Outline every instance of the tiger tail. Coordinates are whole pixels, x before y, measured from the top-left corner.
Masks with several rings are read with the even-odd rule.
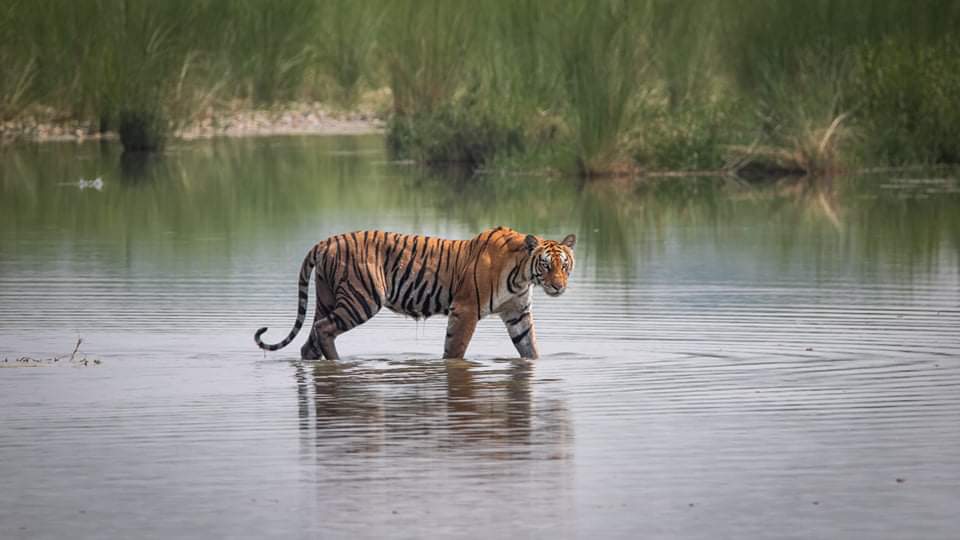
[[[296,336],[302,327],[305,319],[308,298],[309,282],[315,266],[317,250],[316,247],[308,252],[303,261],[299,275],[298,290],[298,304],[297,317],[292,329],[289,333],[281,342],[272,345],[262,342],[260,336],[267,331],[268,327],[263,327],[256,331],[254,338],[257,345],[262,349],[270,351],[274,351],[282,348],[288,345]]]

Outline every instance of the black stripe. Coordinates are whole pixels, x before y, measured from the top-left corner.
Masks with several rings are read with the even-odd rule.
[[[457,253],[459,253],[458,247],[458,243],[454,241],[448,241],[448,246],[447,252],[448,252],[446,265],[444,269],[445,272],[448,272],[449,270],[451,260],[450,251],[453,250],[457,250]]]
[[[447,241],[441,239],[439,242],[439,246],[438,250],[439,252],[439,257],[437,262],[436,271],[439,274],[443,265],[444,255],[448,250]]]
[[[507,283],[508,290],[512,295],[520,291],[514,287],[513,283],[520,266],[518,265],[508,274]]]
[[[410,289],[414,289],[420,288],[423,284],[423,278],[429,264],[429,259],[428,257],[430,250],[429,244],[428,243],[422,254],[423,255],[420,268]],[[404,302],[411,292],[409,288],[404,300]]]
[[[378,312],[382,306],[382,300],[380,290],[373,285],[373,279],[371,275],[371,288],[370,293],[372,299],[376,305],[376,312]]]
[[[432,313],[438,314],[442,312],[443,308],[440,302],[440,296],[443,291],[442,287],[438,289],[433,297],[433,301],[434,307]]]
[[[432,280],[430,275],[424,276],[425,271],[427,270],[428,266],[432,266],[434,255],[436,250],[431,249],[424,259],[423,264],[417,278],[417,293],[413,304],[417,306],[422,306],[424,294],[432,283],[436,287],[437,280],[436,271],[433,271]]]
[[[342,332],[347,330],[346,326],[346,322],[340,316],[334,312],[332,312],[328,315],[334,322],[336,327]]]
[[[389,287],[389,294],[388,299],[391,303],[394,302],[394,297],[397,293],[399,289],[397,281],[397,274],[399,270],[401,261],[402,261],[407,240],[407,236],[404,236],[402,245],[400,247],[397,251],[397,255],[392,265],[391,275]]]
[[[473,277],[474,276],[475,289],[477,305],[477,315],[479,321],[482,317],[482,311],[479,287],[479,284],[477,278],[477,272],[481,256],[481,255],[486,248],[495,231],[491,231],[487,236],[487,237],[483,244],[475,256]]]
[[[495,276],[491,282],[490,296],[489,301],[489,311],[492,313],[494,309],[493,301],[497,291],[498,287],[499,276]]]
[[[520,316],[510,320],[506,321],[506,324],[512,326],[520,322],[526,318],[529,314],[529,312],[525,312],[520,315]]]
[[[511,337],[512,340],[514,344],[517,344],[527,336],[530,331],[530,327],[529,326],[526,330],[516,336]]]
[[[362,293],[359,291],[347,280],[345,284],[352,294],[354,300],[360,303],[366,317],[367,318],[363,320],[369,320],[373,315],[372,311],[369,304]]]
[[[378,296],[375,289],[372,278],[369,274],[366,267],[361,267],[359,258],[354,258],[353,265],[354,272],[358,278],[363,291],[367,293],[369,298],[376,300]]]
[[[414,236],[413,239],[411,255],[410,260],[398,284],[399,286],[395,287],[395,291],[394,298],[390,301],[394,303],[399,296],[401,290],[408,279],[412,271],[417,250],[418,237]]]
[[[383,244],[385,244],[386,248],[383,253],[384,253],[383,266],[385,270],[389,265],[390,257],[393,251],[395,244],[389,241],[389,236],[385,234]]]
[[[441,276],[435,274],[433,286],[431,290],[427,295],[425,299],[424,308],[425,311],[435,313],[439,313],[441,309],[439,302],[439,295],[442,290],[441,283]],[[432,310],[428,308],[431,302],[436,307]]]
[[[335,236],[334,240],[336,248],[334,259],[331,265],[331,270],[329,274],[331,282],[336,282],[338,278],[337,274],[345,249],[344,245],[341,245],[341,241],[343,240],[342,236]]]
[[[434,275],[434,280],[433,287],[426,297],[426,302],[423,306],[423,310],[428,313],[438,313],[442,310],[439,300],[439,296],[442,289],[440,286],[443,276],[441,270],[444,258],[450,247],[448,241],[440,239],[439,257]],[[434,308],[431,310],[429,306],[432,302]]]
[[[453,282],[454,276],[460,277],[454,287],[459,290],[466,276],[466,271],[460,271],[459,260],[462,254],[465,250],[469,250],[472,246],[472,242],[468,241],[466,242],[458,243],[458,247],[454,264],[453,271],[451,274],[451,283]]]
[[[396,273],[403,258],[404,253],[405,253],[408,240],[408,236],[404,235],[402,238],[402,242],[396,250],[396,257],[393,262],[391,268],[394,278],[396,277]],[[396,245],[396,242],[393,243]]]
[[[405,300],[404,307],[409,311],[414,312],[418,310],[414,309],[421,304],[423,294],[432,282],[428,279],[425,279],[421,284],[412,286],[408,292],[412,292],[413,294],[409,296],[409,301]]]
[[[360,316],[359,311],[349,302],[349,298],[344,295],[339,294],[337,295],[342,298],[337,303],[337,308],[343,308],[347,315],[349,315],[352,320],[354,327],[364,321]]]
[[[414,312],[413,307],[413,300],[412,296],[416,290],[413,284],[408,289],[401,302],[401,307],[404,312],[412,314]]]
[[[414,303],[423,313],[429,313],[429,310],[423,300],[427,300],[428,305],[430,297],[437,288],[439,281],[434,274],[434,278],[432,281],[428,279],[423,285],[416,296]],[[431,292],[426,292],[429,287]]]
[[[326,247],[326,253],[324,259],[324,274],[326,279],[330,280],[333,272],[333,265],[336,260],[336,242],[331,243],[329,240]]]
[[[417,289],[418,283],[418,279],[422,277],[423,273],[423,269],[422,268],[418,275],[418,278],[407,288],[405,293],[400,303],[404,310],[410,311],[411,306],[411,301]]]

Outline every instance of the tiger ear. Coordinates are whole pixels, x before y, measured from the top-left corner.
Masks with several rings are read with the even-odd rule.
[[[524,240],[524,244],[528,252],[532,252],[539,244],[539,240],[535,236],[531,235],[527,235]]]
[[[573,234],[568,234],[561,242],[561,244],[570,248],[573,249],[576,241],[576,236]]]

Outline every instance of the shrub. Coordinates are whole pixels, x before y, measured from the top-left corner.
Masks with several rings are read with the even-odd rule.
[[[659,170],[717,171],[726,167],[730,158],[728,146],[738,143],[746,143],[751,132],[748,126],[744,125],[742,107],[732,102],[713,102],[703,103],[692,102],[673,108],[663,106],[650,106],[640,117],[634,159],[641,168]]]
[[[121,110],[117,115],[117,131],[125,151],[135,152],[150,151],[162,149],[171,130],[170,123],[163,113],[158,110],[142,109],[138,110]]]
[[[877,47],[862,47],[859,53],[857,92],[861,99],[860,118],[865,134],[865,152],[878,161],[897,164],[916,162],[935,163],[960,163],[960,42],[948,37],[933,43],[907,43],[889,38]]]
[[[522,130],[517,125],[510,125],[488,112],[455,104],[442,107],[433,112],[423,112],[408,116],[394,116],[387,125],[387,144],[395,156],[432,164],[461,164],[473,169],[485,164],[498,155],[507,155],[523,151],[525,144]]]

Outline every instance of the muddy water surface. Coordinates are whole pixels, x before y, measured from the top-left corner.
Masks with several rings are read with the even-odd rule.
[[[160,160],[122,160],[109,146],[54,144],[4,150],[0,164],[0,362],[0,511],[0,538],[221,537],[956,538],[960,520],[960,191],[955,173],[904,174],[750,186],[723,179],[664,180],[637,184],[604,183],[582,187],[563,180],[523,178],[464,180],[388,162],[378,137],[290,138],[181,143]],[[280,339],[294,321],[297,267],[310,244],[333,233],[372,228],[465,238],[496,224],[555,237],[578,233],[578,266],[567,294],[555,299],[538,292],[534,308],[543,359],[520,362],[499,320],[483,321],[464,361],[441,361],[444,319],[417,322],[385,312],[338,341],[342,362],[300,362],[299,338],[289,349],[265,355],[251,341],[254,329],[269,325],[268,341]],[[100,177],[102,189],[78,185]]]

